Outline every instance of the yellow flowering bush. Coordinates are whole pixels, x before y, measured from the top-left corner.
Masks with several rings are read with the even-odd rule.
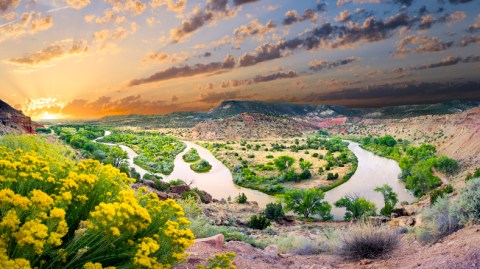
[[[190,223],[184,216],[183,209],[173,200],[159,201],[155,194],[147,193],[145,189],[134,191],[129,186],[134,181],[110,165],[104,165],[92,160],[76,160],[73,152],[64,146],[46,141],[40,137],[23,135],[0,137],[0,268],[168,268],[184,259],[184,252],[193,242],[194,236],[188,228]]]

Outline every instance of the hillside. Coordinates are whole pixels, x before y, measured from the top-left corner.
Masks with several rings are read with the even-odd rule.
[[[318,129],[314,124],[297,120],[293,118],[273,116],[255,113],[245,113],[224,119],[208,120],[198,124],[192,128],[191,138],[203,140],[220,139],[231,139],[236,140],[248,137],[250,139],[267,138],[288,137],[301,135],[304,131],[310,131]]]
[[[5,133],[7,134],[12,133],[35,133],[35,131],[30,117],[26,116],[21,112],[15,109],[8,104],[1,100],[0,101],[0,134]]]
[[[381,136],[389,134],[397,138],[406,139],[416,144],[427,143],[433,144],[439,150],[439,154],[443,154],[459,160],[467,169],[479,163],[480,163],[480,124],[480,107],[476,107],[465,111],[453,114],[421,116],[407,118],[389,119],[369,119],[367,118],[359,119],[329,128],[329,131],[335,134],[343,134],[359,136],[371,135],[376,136]]]
[[[330,105],[321,105],[278,103],[258,101],[244,101],[233,100],[221,102],[223,103],[207,112],[201,112],[197,111],[189,112],[175,112],[170,114],[160,115],[131,115],[109,116],[96,120],[86,122],[90,124],[95,124],[119,126],[129,126],[147,128],[189,128],[193,127],[197,124],[208,120],[223,119],[229,118],[244,113],[253,113],[274,116],[280,116],[302,118],[319,123],[319,127],[323,127],[322,122],[329,119],[346,118],[353,118],[357,117],[373,119],[390,119],[412,117],[426,115],[435,115],[450,114],[467,110],[479,106],[479,103],[470,101],[454,101],[434,104],[395,106],[380,108],[350,108],[342,106]]]

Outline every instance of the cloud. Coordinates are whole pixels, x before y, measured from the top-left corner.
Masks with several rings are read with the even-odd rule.
[[[316,23],[318,16],[316,12],[314,10],[310,9],[306,9],[303,14],[304,15],[299,15],[296,10],[290,10],[286,12],[285,17],[283,20],[282,24],[285,25],[291,25],[298,22],[301,22],[309,20],[313,23]]]
[[[10,9],[13,9],[17,7],[21,0],[0,0],[0,12],[4,12]]]
[[[334,61],[314,60],[310,62],[310,66],[309,68],[314,71],[318,71],[335,68],[336,67],[349,64],[355,62],[356,62],[360,59],[356,57],[352,57],[344,59]]]
[[[76,9],[81,9],[85,7],[90,4],[90,0],[68,0],[66,1],[69,6]]]
[[[417,36],[409,35],[397,42],[397,47],[396,51],[391,55],[394,57],[404,57],[408,54],[413,53],[413,54],[426,53],[438,52],[446,50],[453,46],[454,42],[452,41],[445,42],[441,40],[437,37],[431,36]]]
[[[335,18],[335,21],[340,22],[344,22],[348,20],[350,20],[351,16],[351,12],[349,10],[345,10],[341,12],[340,12],[338,17]]]
[[[181,62],[185,61],[189,59],[190,55],[187,51],[180,51],[182,52],[175,53],[170,56],[169,54],[163,52],[157,53],[151,52],[146,55],[142,60],[142,63],[163,63],[170,62],[172,63]]]
[[[441,61],[429,64],[417,66],[418,67],[413,67],[412,70],[423,70],[442,67],[450,66],[459,64],[460,63],[469,63],[480,62],[480,56],[457,57],[452,56],[449,56],[442,59],[441,60]]]
[[[233,3],[237,6],[239,6],[245,4],[257,2],[262,0],[233,0]]]
[[[474,23],[468,26],[467,31],[470,32],[476,32],[480,30],[480,13],[479,16],[478,14]]]
[[[230,8],[228,4],[228,0],[208,0],[206,5],[203,10],[199,9],[195,9],[192,17],[186,20],[183,20],[181,25],[175,28],[171,29],[170,34],[170,39],[175,42],[178,42],[187,37],[191,35],[191,34],[205,25],[215,21],[218,18],[229,18],[235,16],[236,12]]]
[[[187,1],[188,0],[176,0],[178,1],[170,0],[152,0],[150,4],[152,8],[157,8],[163,6],[167,6],[169,10],[173,11],[174,12],[181,12],[185,9]]]
[[[480,36],[472,35],[468,36],[463,36],[459,44],[460,47],[465,47],[471,44],[480,44]]]
[[[177,105],[171,105],[167,102],[163,100],[145,100],[139,94],[134,96],[129,96],[116,100],[107,96],[102,96],[95,100],[91,101],[83,99],[75,99],[65,105],[61,111],[62,114],[70,115],[75,117],[90,118],[96,118],[108,115],[144,114],[161,114],[170,112],[173,110],[178,110]]]
[[[41,31],[45,31],[49,29],[53,26],[53,21],[51,16],[33,11],[31,12],[24,12],[18,21],[15,21],[7,25],[3,25],[0,29],[0,42],[7,39],[12,38],[16,38],[25,35],[32,35],[36,33]]]
[[[452,4],[462,4],[471,2],[474,0],[450,0],[448,1]]]
[[[56,42],[41,50],[31,53],[30,53],[18,58],[11,58],[7,60],[7,62],[19,65],[36,66],[44,64],[48,64],[54,60],[64,58],[70,56],[78,56],[84,54],[88,51],[88,47],[87,42],[83,40],[75,41],[69,39]]]
[[[382,0],[337,0],[337,7],[342,7],[344,4],[352,2],[352,3],[357,4],[369,4],[373,3],[377,4],[382,2]]]
[[[239,63],[241,67],[245,67],[254,65],[258,63],[279,58],[283,57],[282,56],[281,51],[281,47],[276,44],[271,43],[267,43],[261,45],[256,48],[255,53],[251,53],[251,52],[246,53],[239,58]]]
[[[128,86],[135,86],[150,83],[163,81],[177,78],[186,77],[196,76],[197,75],[211,73],[227,69],[232,69],[235,65],[235,61],[234,56],[228,55],[223,62],[213,62],[206,64],[196,64],[192,66],[188,65],[177,67],[171,67],[162,71],[156,73],[150,76],[145,78],[135,79],[129,82]]]
[[[357,87],[340,90],[325,92],[313,92],[300,99],[304,102],[317,103],[330,103],[361,106],[382,106],[402,104],[418,104],[422,102],[437,102],[449,100],[470,99],[480,99],[480,93],[478,89],[480,86],[480,82],[460,82],[456,81],[438,82],[420,82],[410,81],[412,82],[386,83],[375,85],[370,85],[363,87]],[[455,91],[455,95],[451,94]]]
[[[228,100],[239,99],[247,99],[251,97],[251,95],[245,95],[242,91],[236,90],[238,91],[222,92],[214,92],[202,93],[198,101],[205,103],[212,104],[218,103],[222,101]]]
[[[270,20],[264,25],[260,23],[256,18],[249,23],[245,25],[243,25],[237,28],[233,31],[233,33],[237,42],[241,42],[245,40],[248,36],[257,36],[259,40],[263,39],[263,36],[267,33],[277,28],[277,25],[271,20]]]

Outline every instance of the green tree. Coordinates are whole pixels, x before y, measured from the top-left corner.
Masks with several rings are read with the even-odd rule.
[[[313,188],[311,189],[297,189],[287,190],[285,194],[281,195],[282,200],[285,205],[285,210],[290,210],[298,214],[302,214],[305,218],[309,218],[312,214],[319,214],[324,220],[331,219],[331,206],[328,202],[324,201],[324,192],[318,189]]]
[[[345,214],[344,219],[347,221],[354,220],[358,220],[364,217],[372,216],[376,215],[376,205],[372,202],[369,201],[364,198],[360,197],[357,195],[347,195],[338,200],[333,204],[337,207],[344,207],[347,211]]]
[[[295,161],[295,159],[294,158],[287,155],[282,155],[284,156],[280,156],[274,160],[274,164],[279,172],[284,172],[289,170],[293,165]]]
[[[306,179],[311,178],[311,171],[310,171],[313,165],[311,162],[307,161],[304,161],[300,162],[300,167],[302,171],[302,174],[300,176],[301,179]]]
[[[390,216],[391,212],[394,208],[398,202],[398,195],[393,191],[392,187],[387,184],[384,184],[384,185],[377,187],[374,190],[377,192],[379,192],[383,195],[384,201],[385,206],[381,209],[380,213],[385,216]]]
[[[118,168],[122,164],[123,160],[127,159],[128,157],[127,153],[122,150],[121,148],[116,146],[112,146],[108,152],[107,157],[107,163],[109,163]]]
[[[434,165],[437,169],[444,173],[450,174],[451,175],[457,172],[458,168],[458,164],[456,160],[449,158],[446,156],[442,156],[438,158],[437,159]]]

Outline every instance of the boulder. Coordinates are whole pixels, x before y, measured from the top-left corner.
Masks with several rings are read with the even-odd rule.
[[[389,225],[392,227],[411,227],[415,226],[416,222],[416,221],[415,217],[407,216],[403,216],[398,218],[392,219],[389,223]]]
[[[190,187],[187,185],[181,185],[177,186],[171,186],[170,188],[170,192],[178,194],[182,194],[183,192],[190,191]]]
[[[406,207],[401,206],[397,207],[391,211],[392,216],[394,214],[397,216],[395,217],[406,216],[407,212],[405,208]]]
[[[286,215],[282,218],[287,222],[294,222],[295,220],[295,216],[291,215]]]
[[[168,194],[168,198],[176,200],[182,199],[182,196],[180,194],[174,193],[168,193],[167,196]]]
[[[142,184],[152,188],[155,188],[155,182],[151,180],[144,180],[143,179]]]
[[[374,226],[380,226],[385,223],[387,223],[391,220],[389,218],[382,216],[372,216],[368,218],[368,222]]]
[[[195,244],[200,243],[204,243],[212,246],[218,249],[222,249],[224,241],[224,236],[223,234],[219,234],[208,238],[198,239],[195,240]]]

